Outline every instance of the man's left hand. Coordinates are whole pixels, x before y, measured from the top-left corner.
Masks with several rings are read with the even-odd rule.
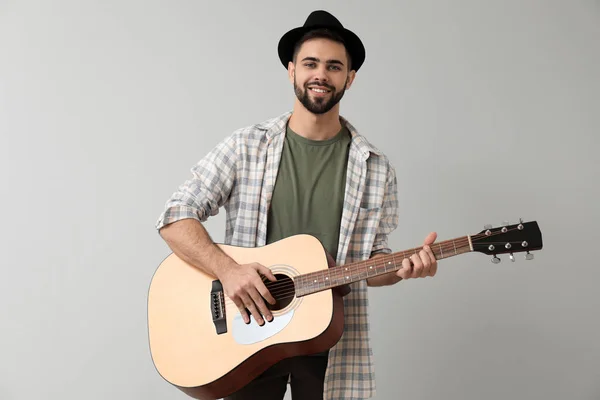
[[[402,261],[402,267],[396,273],[397,276],[403,279],[431,277],[435,276],[437,269],[437,261],[430,247],[431,244],[433,244],[437,237],[436,232],[432,232],[424,239],[423,250],[407,258]]]

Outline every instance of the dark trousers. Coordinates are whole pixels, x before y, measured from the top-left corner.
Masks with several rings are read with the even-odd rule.
[[[323,398],[324,378],[328,360],[327,353],[315,355],[295,357],[283,360],[271,367],[253,381],[239,391],[232,395],[223,399],[226,400],[282,400],[286,392],[289,376],[292,398],[294,400],[318,400]]]

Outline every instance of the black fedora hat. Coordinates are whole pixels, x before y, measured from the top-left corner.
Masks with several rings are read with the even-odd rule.
[[[343,39],[346,47],[352,59],[352,69],[358,71],[364,62],[366,53],[364,45],[358,36],[351,31],[343,27],[339,20],[327,11],[319,10],[312,12],[306,20],[303,26],[292,29],[283,35],[278,44],[278,51],[279,57],[286,70],[289,63],[293,58],[294,47],[298,40],[306,33],[314,29],[325,28],[337,32]]]

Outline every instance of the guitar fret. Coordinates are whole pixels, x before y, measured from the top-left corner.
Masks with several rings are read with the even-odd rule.
[[[396,252],[374,259],[370,259],[349,263],[343,266],[336,266],[321,271],[317,271],[297,276],[294,280],[296,287],[296,295],[302,296],[328,289],[392,272],[401,269],[404,259],[410,259],[413,254],[418,256],[423,247],[419,247],[402,251]],[[449,240],[442,242],[438,242],[434,252],[435,257],[439,259],[445,258],[471,251],[470,237],[461,237],[453,240]]]
[[[304,275],[303,280],[303,285],[305,288],[306,292],[309,292],[310,290],[310,286],[306,275],[305,277]]]
[[[301,295],[304,294],[304,286],[302,282],[303,278],[303,276],[301,275],[295,278],[296,286],[296,293],[297,295]]]
[[[334,274],[333,281],[336,286],[338,286],[340,283],[340,276],[339,269],[336,269]]]

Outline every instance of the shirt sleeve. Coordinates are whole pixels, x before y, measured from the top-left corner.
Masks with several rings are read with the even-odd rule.
[[[209,216],[217,215],[221,206],[227,201],[236,177],[236,165],[238,157],[235,140],[233,135],[223,140],[195,165],[191,169],[192,177],[182,183],[167,201],[164,209],[155,226],[158,230],[167,225],[176,221],[188,218],[192,218],[202,222],[206,221]]]
[[[371,256],[380,253],[384,253],[388,254],[392,252],[388,245],[388,236],[398,227],[399,213],[398,208],[397,179],[394,167],[390,165],[388,169],[386,184],[382,206],[382,213],[371,253]]]

